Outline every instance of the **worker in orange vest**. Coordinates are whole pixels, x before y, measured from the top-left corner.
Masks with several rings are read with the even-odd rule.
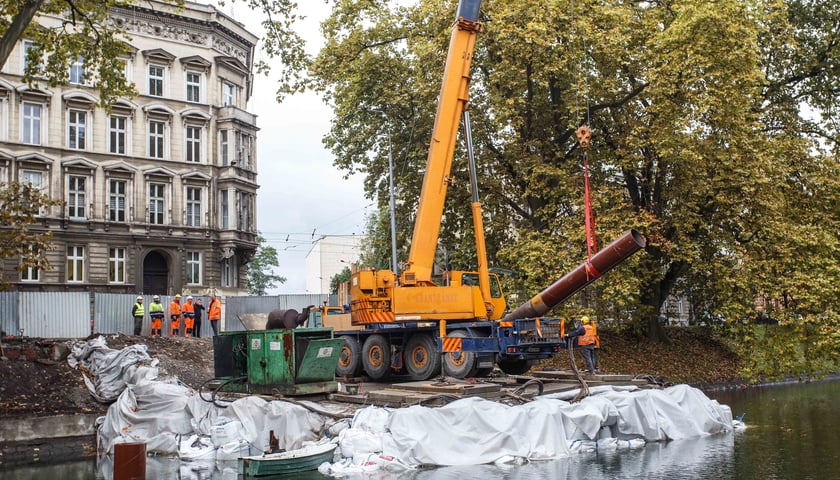
[[[192,296],[188,296],[186,302],[183,306],[183,314],[185,325],[185,330],[184,334],[185,338],[191,338],[194,329],[195,317],[195,311]]]
[[[179,336],[182,312],[181,303],[180,305],[181,294],[176,294],[173,300],[170,304],[169,309],[170,318],[171,322],[171,335],[176,337]]]
[[[217,336],[219,332],[219,322],[221,318],[221,304],[220,302],[215,294],[211,294],[211,300],[208,309],[208,319],[213,330],[213,335]]]
[[[594,349],[596,341],[596,331],[590,320],[586,315],[581,318],[581,326],[577,328],[574,332],[564,335],[564,339],[568,340],[574,337],[578,337],[578,346],[584,359],[588,373],[593,375],[595,372]]]

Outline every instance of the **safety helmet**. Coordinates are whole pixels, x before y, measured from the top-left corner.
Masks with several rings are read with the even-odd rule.
[[[581,319],[581,323],[584,324],[589,324],[590,322],[590,320],[588,316],[583,316]]]
[[[173,297],[176,299],[180,299],[181,297],[181,295],[179,294],[177,294]]]
[[[189,301],[193,300],[193,297],[192,296],[188,296],[187,299]]]
[[[141,296],[137,296],[136,299],[138,301],[142,301],[143,299],[143,297]]]
[[[161,298],[157,295],[154,295],[153,297],[153,301],[159,301],[160,299]]]

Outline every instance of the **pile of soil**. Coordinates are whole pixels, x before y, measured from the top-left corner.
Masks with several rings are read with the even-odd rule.
[[[739,375],[739,357],[729,348],[718,340],[708,328],[694,327],[669,327],[665,330],[670,343],[655,342],[646,337],[635,335],[629,332],[618,333],[605,329],[599,329],[601,347],[598,353],[598,360],[603,372],[617,374],[650,375],[670,383],[687,383],[703,388],[717,385],[746,383]],[[564,354],[556,356],[540,365],[560,368],[568,368],[568,356]],[[576,355],[578,367],[582,369],[584,365],[580,355]]]
[[[3,339],[4,353],[7,359],[0,362],[0,417],[29,416],[44,416],[66,414],[105,414],[109,405],[97,402],[90,394],[85,385],[82,372],[70,367],[66,359],[70,344],[86,339],[72,340],[60,340],[29,338]],[[147,345],[148,355],[159,360],[159,378],[172,377],[189,386],[196,389],[213,376],[213,350],[211,338],[199,338],[143,337],[118,334],[105,336],[108,348],[117,349],[140,343]]]

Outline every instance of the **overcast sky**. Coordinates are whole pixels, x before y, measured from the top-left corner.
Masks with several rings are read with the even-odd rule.
[[[330,127],[333,112],[319,97],[309,92],[286,99],[281,105],[274,100],[277,84],[275,76],[256,75],[254,92],[247,109],[258,116],[257,153],[258,171],[257,226],[270,245],[277,249],[280,266],[276,273],[287,278],[287,282],[272,290],[269,294],[307,293],[305,285],[305,258],[315,240],[321,235],[350,235],[364,233],[365,219],[374,205],[363,197],[362,176],[356,175],[345,180],[342,172],[333,166],[333,155],[323,147],[322,139]],[[328,16],[331,7],[320,0],[299,1],[299,11],[307,17],[296,31],[307,41],[307,50],[314,55],[323,44],[318,24]],[[219,9],[246,25],[248,30],[260,37],[263,33],[260,12],[247,10],[243,4],[235,2]],[[262,59],[263,55],[258,46],[256,59]]]

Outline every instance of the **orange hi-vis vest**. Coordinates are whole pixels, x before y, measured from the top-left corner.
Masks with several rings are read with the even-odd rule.
[[[194,316],[195,318],[194,305],[189,301],[183,305],[183,313],[185,321],[186,328],[192,329],[194,325]]]
[[[216,298],[211,300],[208,312],[208,321],[217,321],[221,319],[221,310],[220,301]]]
[[[177,322],[180,326],[180,321],[182,310],[180,303],[173,300],[170,304],[169,309],[170,317],[173,322]]]
[[[581,346],[593,345],[596,341],[595,336],[596,338],[595,328],[591,324],[587,324],[583,326],[585,331],[584,335],[580,336],[578,340],[578,345]]]

